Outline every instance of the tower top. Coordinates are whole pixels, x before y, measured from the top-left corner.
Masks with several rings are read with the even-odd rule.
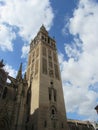
[[[48,34],[48,33],[44,25],[43,24],[40,28],[39,32],[44,32],[42,33]]]
[[[49,35],[49,34],[44,25],[42,25],[39,30],[36,36],[35,37],[31,42],[30,47],[30,52],[36,45],[41,44],[45,44],[55,50],[56,50],[56,46],[55,45],[56,43],[53,37],[52,39]]]
[[[46,30],[45,26],[42,24],[42,27],[41,25],[40,30]]]

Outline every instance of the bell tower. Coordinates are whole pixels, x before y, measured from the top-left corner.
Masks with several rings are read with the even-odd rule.
[[[68,130],[67,123],[65,107],[64,103],[64,99],[63,94],[62,85],[59,67],[58,58],[57,54],[56,43],[54,39],[50,37],[47,31],[43,25],[42,25],[36,37],[31,41],[30,48],[27,70],[26,77],[27,75],[28,85],[31,86],[31,91],[30,110],[30,118],[29,125],[28,125],[30,130]]]

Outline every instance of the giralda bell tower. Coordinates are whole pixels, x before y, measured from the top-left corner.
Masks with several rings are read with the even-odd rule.
[[[29,59],[28,60],[27,73],[28,87],[30,86],[31,91],[30,108],[30,120],[29,130],[68,130],[67,124],[66,113],[65,109],[63,93],[59,65],[58,61],[58,57],[57,53],[56,44],[55,40],[48,35],[48,33],[43,25],[42,26],[37,35],[32,41],[30,45]]]

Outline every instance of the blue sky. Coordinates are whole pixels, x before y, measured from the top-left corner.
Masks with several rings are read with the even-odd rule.
[[[97,121],[98,119],[96,112],[94,108],[98,103],[98,37],[98,1],[96,0],[55,0],[42,0],[44,1],[38,0],[12,0],[0,0],[0,59],[4,59],[5,68],[9,73],[10,75],[15,76],[19,67],[19,63],[23,62],[23,71],[26,68],[27,56],[29,50],[29,46],[30,42],[34,37],[37,33],[42,24],[44,24],[50,35],[56,39],[58,52],[63,86],[65,102],[66,105],[67,117],[73,119],[88,120]]]

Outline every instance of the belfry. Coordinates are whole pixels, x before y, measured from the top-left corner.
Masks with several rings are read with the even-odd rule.
[[[30,91],[30,110],[29,108],[30,116],[28,125],[30,130],[68,130],[67,124],[66,113],[64,102],[63,92],[62,87],[62,83],[61,79],[57,52],[56,43],[54,39],[50,37],[47,31],[43,25],[42,25],[37,35],[31,42],[30,46],[30,50],[28,58],[28,63],[26,75],[28,84]]]

